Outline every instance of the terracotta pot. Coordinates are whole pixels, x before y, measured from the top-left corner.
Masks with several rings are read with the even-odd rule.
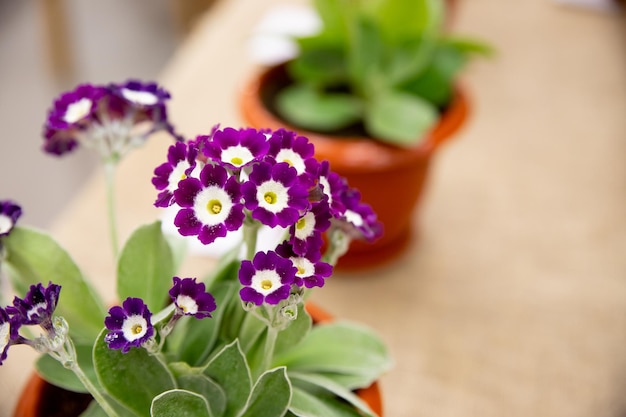
[[[461,127],[469,112],[469,104],[463,90],[457,87],[452,103],[442,114],[438,123],[415,147],[408,149],[386,145],[363,135],[357,136],[352,131],[334,135],[309,131],[295,127],[280,118],[273,109],[274,98],[279,91],[290,83],[285,67],[281,65],[267,69],[255,76],[243,90],[240,99],[240,109],[245,122],[254,128],[286,128],[307,137],[314,143],[318,160],[329,160],[332,170],[347,178],[350,185],[360,190],[364,201],[371,205],[384,225],[384,236],[375,243],[353,242],[348,253],[339,260],[338,267],[349,268],[370,267],[387,261],[400,254],[410,239],[413,220],[423,194],[432,160],[438,148]]]
[[[87,407],[92,399],[90,395],[71,392],[50,384],[41,378],[38,374],[34,373],[30,378],[21,394],[14,412],[13,417],[78,417]],[[357,395],[363,399],[376,414],[382,417],[382,401],[378,384],[375,383],[369,387],[357,391]],[[321,323],[333,320],[332,316],[318,306],[309,302],[306,306],[307,312],[312,316],[314,323]]]

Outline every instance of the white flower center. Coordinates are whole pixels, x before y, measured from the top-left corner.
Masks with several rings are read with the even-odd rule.
[[[182,294],[177,296],[176,302],[177,306],[182,309],[185,314],[196,314],[198,311],[198,306],[196,302],[192,297]]]
[[[190,165],[187,160],[182,160],[174,167],[168,178],[168,182],[167,191],[173,192],[177,187],[179,182],[188,176],[184,173],[189,167]]]
[[[45,302],[41,302],[34,305],[33,306],[27,313],[27,317],[29,320],[32,319],[32,316],[35,315],[39,314],[39,310],[41,309],[45,310],[45,309],[47,305]]]
[[[144,91],[139,91],[127,89],[122,89],[121,92],[123,97],[128,101],[142,105],[148,106],[156,104],[158,101],[158,97],[150,92]]]
[[[350,210],[346,210],[344,214],[346,218],[347,221],[357,227],[361,227],[364,223],[362,216],[355,212]]]
[[[248,163],[254,159],[254,157],[250,150],[246,147],[239,145],[234,146],[222,150],[221,156],[221,160],[224,162],[229,163],[236,167],[240,167]]]
[[[307,277],[311,276],[315,274],[315,267],[313,263],[309,260],[303,257],[293,257],[289,258],[297,269],[296,275],[299,277]]]
[[[127,341],[134,341],[143,337],[146,333],[148,328],[148,324],[144,317],[140,315],[132,315],[125,320],[122,326],[122,330],[124,337]]]
[[[288,203],[289,197],[287,191],[289,190],[280,183],[273,180],[269,180],[257,187],[257,199],[261,207],[273,213],[278,213],[288,207]]]
[[[65,113],[63,117],[63,120],[68,123],[74,123],[86,117],[90,113],[92,105],[92,101],[88,98],[83,98],[70,104],[67,108]]]
[[[0,354],[2,353],[8,344],[10,340],[10,325],[9,321],[4,323],[0,324]]]
[[[225,222],[226,219],[229,215],[234,204],[226,191],[218,186],[211,186],[199,192],[194,201],[194,212],[199,221],[205,225],[212,226]]]
[[[282,285],[281,283],[280,276],[273,270],[262,270],[257,272],[252,278],[251,287],[256,291],[261,294],[265,296],[275,291]]]
[[[298,220],[295,226],[295,237],[300,240],[304,240],[313,234],[315,225],[315,215],[311,212],[307,212],[303,217]]]
[[[296,169],[299,175],[300,174],[304,173],[306,168],[305,163],[302,157],[292,149],[281,149],[276,156],[276,160],[279,162],[285,162]]]
[[[6,233],[12,228],[13,224],[13,223],[12,219],[8,216],[4,214],[0,214],[0,234],[2,234]]]

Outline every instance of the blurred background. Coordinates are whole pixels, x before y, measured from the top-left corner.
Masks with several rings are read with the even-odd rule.
[[[454,24],[459,33],[472,34],[495,45],[496,57],[471,66],[464,76],[476,105],[470,124],[437,162],[419,231],[420,239],[411,246],[411,253],[386,269],[361,275],[362,286],[349,279],[334,280],[324,294],[324,303],[340,316],[358,319],[382,331],[396,354],[404,360],[385,380],[389,417],[440,416],[475,416],[626,417],[626,109],[626,32],[623,15],[611,0],[462,0]],[[189,49],[175,59],[198,12],[181,11],[180,5],[208,6],[200,0],[110,0],[106,1],[53,0],[0,0],[0,126],[0,198],[14,197],[25,209],[24,223],[48,227],[97,162],[89,151],[56,159],[41,152],[41,128],[53,97],[78,83],[120,81],[130,77],[155,79],[174,59],[169,81],[177,88],[178,108],[188,127],[199,125],[198,87],[173,75],[195,77],[206,68],[227,74],[226,89],[241,69],[213,68],[202,44],[230,57],[216,45],[239,28],[233,43],[239,45],[245,29],[232,23],[253,21],[257,16],[235,19],[266,0],[219,0],[222,21],[208,19]],[[62,23],[68,40],[66,63],[49,60],[51,38],[46,17]],[[14,376],[22,373],[17,362],[9,360],[0,372],[0,399],[15,385]],[[210,102],[216,115],[233,113]],[[379,295],[385,293],[384,308],[378,309]],[[48,7],[64,5],[59,15]],[[388,316],[403,319],[388,322]]]
[[[82,149],[61,159],[41,153],[41,129],[54,97],[81,82],[101,83],[120,82],[132,77],[146,80],[156,79],[193,23],[194,8],[201,9],[212,2],[206,0],[183,2],[164,0],[118,0],[102,1],[58,0],[0,0],[0,123],[3,133],[0,139],[0,198],[12,198],[20,202],[25,211],[24,222],[40,227],[48,226],[90,172],[96,161],[93,154]]]

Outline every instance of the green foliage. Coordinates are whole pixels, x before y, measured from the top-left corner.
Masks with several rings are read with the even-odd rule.
[[[266,319],[278,320],[277,316],[260,317],[246,311],[238,296],[238,248],[227,255],[205,279],[208,291],[214,295],[218,307],[211,318],[200,320],[190,317],[182,317],[167,338],[158,334],[152,346],[131,349],[126,353],[110,349],[104,339],[107,330],[102,328],[105,312],[82,274],[67,253],[46,234],[23,228],[15,228],[9,237],[3,239],[5,258],[3,265],[17,288],[27,290],[31,283],[52,281],[63,286],[57,312],[66,317],[72,334],[80,343],[76,344],[76,359],[84,377],[83,381],[51,356],[42,356],[37,363],[38,372],[50,382],[72,391],[87,392],[84,385],[86,379],[93,389],[98,390],[107,407],[95,402],[83,413],[83,417],[101,417],[112,411],[121,417],[174,416],[239,417],[296,415],[300,416],[351,417],[374,416],[352,390],[369,384],[389,367],[388,355],[381,341],[368,329],[343,323],[314,326],[302,303],[286,323],[270,333]],[[174,309],[165,305],[172,275],[176,273],[171,249],[157,222],[140,228],[131,235],[118,260],[119,297],[139,296],[154,308],[153,324],[158,327],[165,326]],[[268,360],[264,357],[269,342],[273,345]],[[270,334],[277,334],[272,343]]]
[[[441,110],[447,106],[453,94],[455,78],[472,54],[489,54],[489,48],[482,43],[468,39],[454,38],[443,30],[445,11],[442,0],[315,0],[315,6],[324,26],[319,34],[297,40],[301,54],[288,64],[288,70],[294,82],[279,93],[276,99],[277,110],[289,122],[306,129],[322,132],[337,131],[360,122],[372,138],[399,146],[413,147],[435,123]]]
[[[70,256],[62,247],[47,234],[43,232],[23,227],[15,227],[10,234],[1,240],[7,257],[2,261],[2,267],[10,278],[16,291],[22,294],[26,293],[30,285],[53,282],[63,288],[58,303],[57,314],[64,317],[71,323],[70,334],[76,343],[92,343],[100,331],[105,314],[102,301],[97,295]]]
[[[119,256],[117,278],[117,288],[119,300],[123,300],[129,297],[135,297],[142,298],[148,307],[153,311],[157,311],[164,307],[168,297],[167,293],[172,284],[172,278],[174,274],[174,260],[172,250],[168,242],[161,232],[161,222],[156,222],[139,228],[130,236]]]

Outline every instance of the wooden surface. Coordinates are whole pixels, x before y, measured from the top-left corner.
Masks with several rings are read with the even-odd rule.
[[[547,0],[474,0],[461,3],[454,25],[458,32],[477,35],[492,42],[498,52],[493,60],[474,63],[463,78],[473,97],[474,113],[468,125],[438,156],[427,195],[409,252],[391,265],[356,275],[336,274],[313,299],[337,316],[357,320],[377,329],[389,344],[397,366],[381,380],[387,417],[445,416],[624,417],[626,411],[626,67],[623,17],[558,6]],[[171,118],[188,136],[208,132],[213,124],[240,125],[236,102],[239,87],[255,68],[245,56],[250,29],[265,10],[280,1],[232,0],[218,2],[175,56],[160,80],[173,94]],[[95,177],[56,223],[54,231],[100,288],[112,295],[112,276],[107,244],[100,239],[107,231],[96,220],[105,212],[101,179]],[[149,206],[155,194],[150,185],[151,170],[164,159],[167,139],[156,136],[145,148],[128,158],[121,167],[118,200],[123,237],[136,225],[160,214]],[[26,347],[15,347],[0,372],[0,415],[9,415],[34,356]],[[211,263],[200,258],[196,265]]]

